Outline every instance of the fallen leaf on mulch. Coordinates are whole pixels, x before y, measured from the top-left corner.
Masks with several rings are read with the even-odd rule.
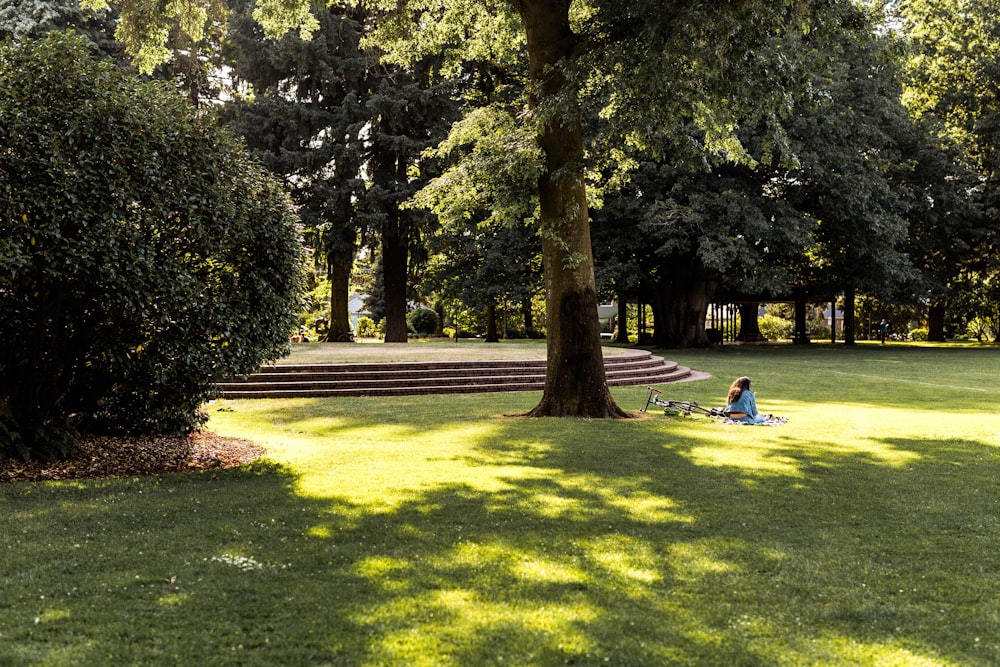
[[[223,437],[206,431],[199,431],[187,437],[157,436],[129,436],[125,437],[87,436],[81,437],[65,460],[56,462],[22,461],[11,459],[0,459],[0,483],[24,481],[42,481],[152,475],[170,472],[237,467],[254,461],[266,452],[263,448],[247,440]]]

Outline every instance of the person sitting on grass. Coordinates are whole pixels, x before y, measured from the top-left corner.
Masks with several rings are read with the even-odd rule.
[[[758,413],[755,396],[750,390],[751,381],[749,377],[743,376],[736,379],[731,386],[727,398],[727,405],[724,412],[730,420],[753,424],[758,424],[772,418],[772,416]]]

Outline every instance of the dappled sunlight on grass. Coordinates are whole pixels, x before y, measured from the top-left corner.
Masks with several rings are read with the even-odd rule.
[[[589,580],[589,575],[577,565],[546,556],[541,545],[535,549],[517,548],[507,543],[495,541],[481,542],[462,542],[432,562],[436,568],[443,570],[464,570],[488,580],[499,577],[507,578],[511,581],[520,581],[531,586],[555,584],[583,584]]]
[[[539,554],[524,554],[513,566],[511,571],[514,576],[542,584],[582,584],[590,578],[578,567],[572,564],[561,562],[554,558],[549,558]]]
[[[366,665],[503,665],[555,664],[551,657],[561,654],[570,656],[594,649],[594,640],[583,628],[600,617],[599,611],[582,599],[570,604],[550,605],[533,605],[522,602],[490,601],[466,589],[444,589],[427,592],[415,599],[398,599],[370,610],[369,614],[356,616],[351,620],[363,627],[381,628],[370,647],[369,659],[358,663]],[[529,652],[520,648],[526,645],[533,647]]]
[[[959,667],[968,663],[961,661],[954,661],[943,657],[932,651],[921,650],[910,640],[862,641],[849,637],[825,633],[822,637],[814,639],[811,645],[802,652],[807,655],[811,653],[820,656],[842,656],[842,661],[857,664],[867,664],[888,667]],[[784,663],[791,665],[795,663]]]
[[[783,445],[768,445],[755,443],[746,445],[700,446],[692,448],[689,453],[691,460],[698,465],[733,467],[744,469],[754,477],[777,475],[800,478],[805,477],[802,467],[802,460],[785,454],[788,450]]]
[[[529,503],[521,504],[524,508],[537,514],[542,517],[550,519],[570,519],[581,518],[584,514],[580,499],[566,497],[553,493],[547,493],[539,492],[529,499]]]
[[[775,440],[699,445],[690,448],[688,455],[695,464],[702,465],[738,468],[751,478],[772,477],[776,476],[804,480],[808,479],[814,466],[826,467],[837,464],[837,457],[857,457],[868,460],[875,464],[888,466],[892,468],[904,468],[922,459],[920,454],[897,447],[883,441],[867,438],[824,441],[781,438]]]
[[[169,593],[162,596],[156,601],[160,606],[173,608],[175,607],[179,607],[189,602],[192,594],[190,593]]]
[[[736,561],[726,558],[723,552],[728,552],[729,549],[718,549],[719,545],[716,540],[700,540],[692,542],[680,542],[670,546],[669,551],[675,574],[678,579],[685,580],[697,580],[709,575],[716,575],[733,572],[739,569]]]
[[[618,584],[627,586],[636,583],[643,585],[654,583],[661,579],[659,554],[647,544],[641,540],[617,534],[609,534],[584,541],[580,544],[588,550],[587,558],[602,571],[602,578],[609,578]]]
[[[663,495],[651,493],[646,487],[649,479],[621,479],[610,485],[607,479],[597,474],[587,475],[563,473],[553,480],[564,493],[573,494],[569,498],[563,495],[541,494],[537,496],[544,512],[552,512],[552,507],[561,508],[560,513],[581,512],[590,517],[594,516],[596,512],[610,513],[616,516],[627,516],[631,522],[691,522],[691,517],[680,511],[677,501]]]
[[[523,581],[528,586],[548,585],[563,586],[584,580],[582,573],[568,570],[560,563],[526,558],[526,554],[514,553],[503,543],[484,544],[462,543],[447,553],[420,564],[383,556],[366,558],[355,568],[381,595],[380,601],[371,600],[354,614],[351,621],[374,632],[369,664],[384,664],[385,660],[402,665],[500,664],[505,656],[515,664],[526,664],[522,646],[510,645],[511,638],[528,639],[536,652],[547,645],[553,650],[575,647],[578,651],[594,642],[579,626],[599,619],[601,611],[581,593],[557,602],[547,602],[535,595],[495,597],[492,585],[508,581]],[[469,637],[476,637],[470,650]],[[471,571],[473,576],[458,576]]]
[[[714,406],[737,368],[762,386],[762,409],[791,417],[780,427],[725,426],[709,418],[650,415],[642,421],[512,419],[499,415],[527,408],[538,396],[232,401],[210,407],[212,431],[253,439],[267,448],[267,460],[240,470],[68,484],[8,485],[0,490],[0,548],[6,568],[0,575],[0,664],[149,664],[410,666],[660,666],[1000,665],[1000,494],[1000,415],[987,411],[970,416],[950,392],[877,398],[885,390],[813,370],[820,352],[692,352],[716,377],[670,390]],[[637,410],[646,398],[643,387],[614,389],[621,404]],[[900,370],[892,350],[868,355]],[[838,353],[838,370],[864,372],[848,365]]]
[[[460,453],[476,443],[496,438],[501,425],[497,422],[474,422],[434,427],[418,431],[399,425],[378,425],[332,428],[324,423],[316,435],[323,441],[318,447],[316,439],[283,438],[281,451],[274,453],[274,459],[303,471],[296,482],[299,492],[308,497],[346,497],[354,504],[365,505],[372,497],[379,507],[408,498],[413,493],[446,480],[450,483],[464,483],[483,490],[499,491],[507,487],[504,478],[530,476],[531,471],[516,465],[508,466],[501,465],[488,469],[469,466]],[[296,422],[296,429],[308,428],[307,422]]]
[[[785,478],[792,483],[807,483],[817,467],[841,465],[850,457],[869,461],[873,464],[903,469],[918,462],[922,455],[899,445],[900,439],[891,442],[883,436],[890,434],[903,435],[917,439],[943,439],[957,422],[968,418],[960,415],[942,418],[942,414],[918,415],[899,410],[873,407],[857,408],[834,404],[822,412],[804,409],[802,405],[784,401],[775,413],[789,416],[790,422],[780,426],[727,425],[707,418],[683,418],[671,416],[655,416],[654,428],[672,428],[663,446],[686,457],[696,465],[739,470],[748,484],[768,478]]]
[[[362,559],[356,564],[354,571],[359,575],[367,579],[386,592],[399,593],[409,588],[407,577],[398,575],[410,575],[411,565],[407,560],[380,555]]]

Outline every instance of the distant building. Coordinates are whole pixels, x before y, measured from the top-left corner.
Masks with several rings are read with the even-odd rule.
[[[616,328],[617,322],[618,310],[617,301],[598,302],[598,317],[601,327],[601,334],[603,338],[610,338]]]
[[[349,296],[348,303],[348,312],[352,331],[356,332],[359,321],[361,317],[370,315],[364,304],[369,295],[355,292]]]
[[[839,309],[834,310],[833,318],[831,318],[831,306],[827,305],[824,311],[823,316],[826,322],[831,326],[832,330],[839,334],[843,334],[843,311]]]

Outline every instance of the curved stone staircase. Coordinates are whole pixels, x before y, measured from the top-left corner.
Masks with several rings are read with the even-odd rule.
[[[219,384],[222,398],[270,398],[348,396],[383,396],[415,394],[465,393],[540,390],[544,388],[546,360],[541,359],[516,361],[504,360],[325,364],[321,365],[275,365],[262,368],[260,372]],[[674,382],[691,376],[691,370],[644,350],[630,350],[622,354],[604,357],[607,381],[610,386],[636,385]]]

